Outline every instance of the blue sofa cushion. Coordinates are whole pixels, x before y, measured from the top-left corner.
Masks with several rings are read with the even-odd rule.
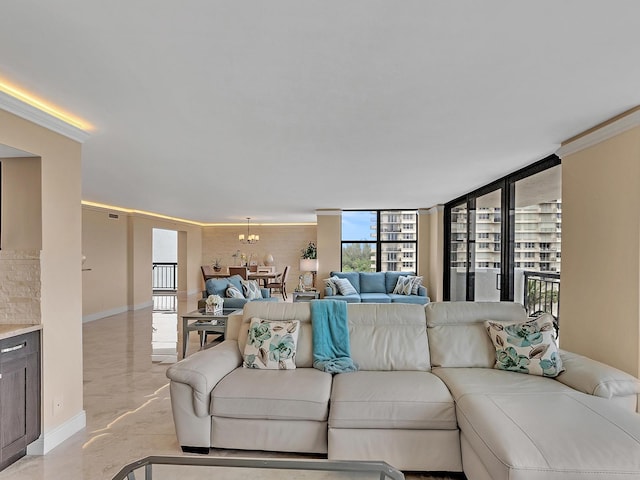
[[[242,277],[239,275],[233,275],[229,277],[228,276],[227,280],[230,284],[237,288],[242,295],[244,296],[244,292],[242,284]]]
[[[392,272],[385,272],[385,288],[386,286],[385,292],[391,294],[396,286],[398,278],[401,276],[409,276],[415,274],[412,272],[400,272],[394,271]]]
[[[360,272],[360,294],[369,293],[386,293],[385,286],[385,272]]]
[[[208,279],[205,283],[205,287],[207,295],[218,295],[224,298],[226,290],[229,286],[229,282],[227,278],[214,278]]]
[[[348,303],[361,303],[361,299],[359,294],[355,294],[353,295],[345,295],[347,296],[339,295],[325,295],[323,298],[327,300],[342,300],[347,302]]]
[[[344,278],[348,279],[355,289],[358,294],[361,292],[360,285],[360,272],[331,272],[330,276],[335,276],[339,278]]]
[[[362,303],[391,303],[391,299],[389,294],[383,293],[361,293],[360,295]]]
[[[415,295],[406,295],[394,294],[392,293],[387,295],[392,303],[401,303],[418,304],[423,305],[429,303],[429,298],[425,296]]]

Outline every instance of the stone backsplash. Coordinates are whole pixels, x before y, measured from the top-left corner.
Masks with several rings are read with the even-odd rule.
[[[0,324],[41,324],[40,304],[41,300],[40,265],[40,252],[36,250],[0,250]]]

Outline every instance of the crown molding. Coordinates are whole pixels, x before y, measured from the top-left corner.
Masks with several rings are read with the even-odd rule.
[[[0,91],[0,108],[8,112],[41,126],[60,134],[77,142],[82,143],[88,139],[91,134],[56,117],[18,99],[4,92]]]
[[[559,157],[563,158],[588,148],[609,139],[633,128],[640,126],[640,107],[636,107],[628,111],[596,126],[579,135],[576,136],[564,142],[556,152]]]
[[[329,216],[333,215],[334,216],[338,216],[342,214],[342,210],[338,209],[317,209],[315,214],[319,216],[324,215]]]
[[[440,204],[438,204],[434,206],[429,208],[422,208],[418,210],[418,215],[429,215],[436,214],[436,213],[444,211],[444,205]]]

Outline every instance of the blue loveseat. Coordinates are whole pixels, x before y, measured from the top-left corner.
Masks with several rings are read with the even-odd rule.
[[[355,289],[357,293],[349,295],[333,295],[330,287],[326,287],[324,298],[342,300],[352,303],[402,303],[425,304],[429,303],[430,299],[427,295],[427,289],[423,285],[419,286],[417,295],[404,295],[392,293],[400,276],[415,275],[411,272],[401,272],[393,271],[391,272],[331,272],[329,276],[334,276],[347,279]]]
[[[204,308],[206,298],[210,295],[218,295],[224,298],[224,308],[242,309],[248,301],[278,301],[278,298],[270,297],[270,290],[265,288],[260,288],[263,298],[251,300],[244,298],[230,298],[226,297],[226,290],[231,285],[235,286],[239,291],[244,293],[242,286],[242,277],[239,275],[222,278],[210,278],[205,283],[205,289],[203,292],[203,298],[198,303],[198,308]]]

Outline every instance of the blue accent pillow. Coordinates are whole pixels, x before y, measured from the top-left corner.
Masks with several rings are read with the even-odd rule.
[[[238,291],[242,293],[243,291],[243,287],[242,283],[243,279],[240,275],[234,275],[227,278],[228,283],[234,286]]]
[[[224,298],[226,290],[229,285],[227,278],[214,278],[208,279],[205,283],[205,288],[208,295],[218,295]]]

